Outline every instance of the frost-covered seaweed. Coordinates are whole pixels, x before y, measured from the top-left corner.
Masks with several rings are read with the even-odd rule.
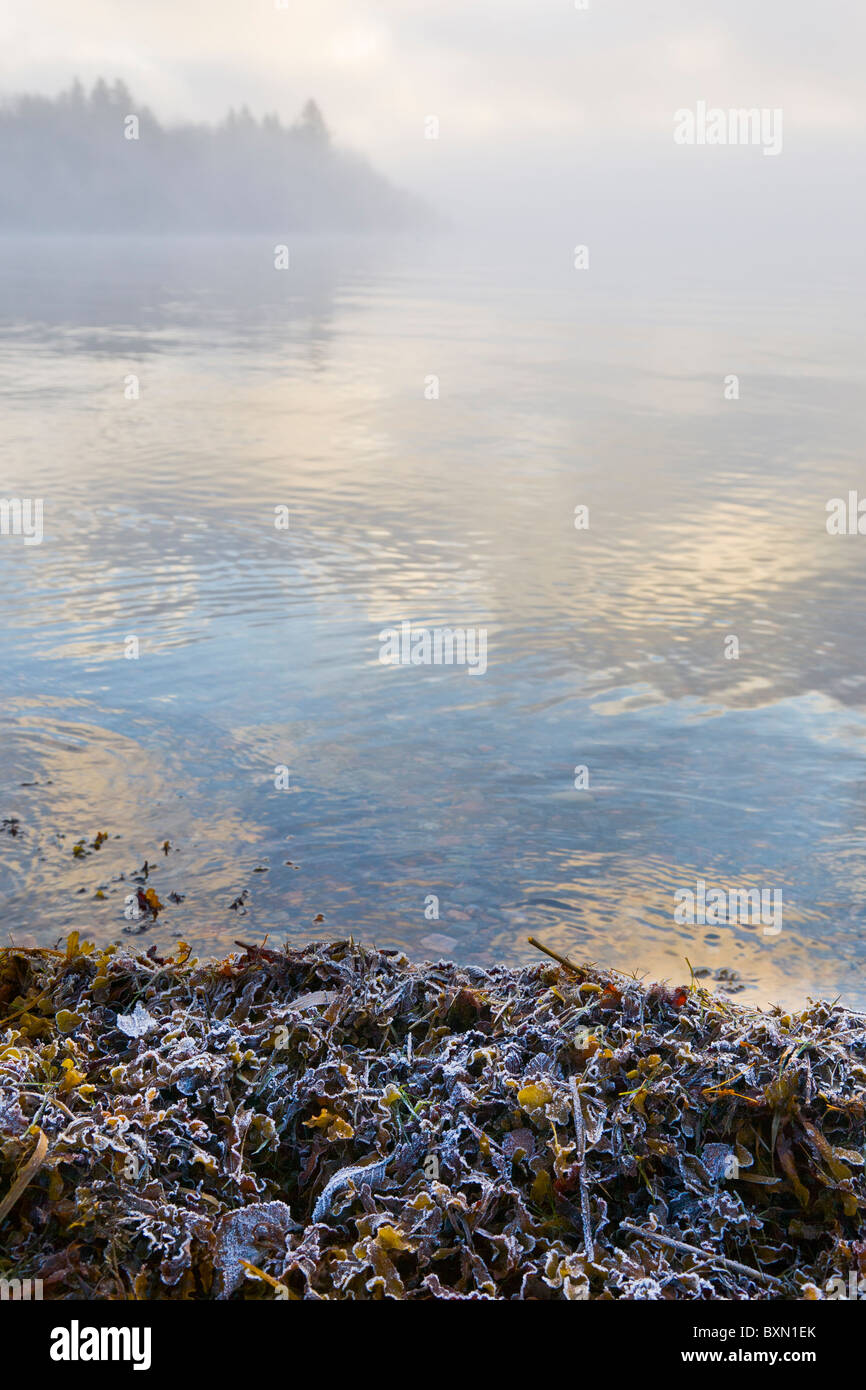
[[[344,941],[282,952],[253,946],[224,961],[196,964],[183,946],[172,958],[90,946],[72,935],[66,951],[0,948],[0,1277],[41,1277],[46,1298],[770,1299],[819,1297],[831,1277],[866,1271],[866,1243],[858,1239],[864,1205],[866,1034],[862,1017],[824,1002],[793,1013],[747,1010],[697,986],[673,990],[593,968],[549,961],[521,971],[409,963],[404,956]]]

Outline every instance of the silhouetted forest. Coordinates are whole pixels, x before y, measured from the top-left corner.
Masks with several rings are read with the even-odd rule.
[[[335,147],[316,103],[308,101],[296,123],[285,126],[275,114],[256,121],[247,108],[230,112],[221,125],[162,126],[150,110],[137,104],[124,84],[98,81],[88,96],[79,81],[54,99],[26,94],[0,103],[0,230],[52,232],[168,232],[201,233],[263,231],[276,235],[301,231],[341,231],[404,227],[423,219],[422,205],[375,172],[363,158]]]

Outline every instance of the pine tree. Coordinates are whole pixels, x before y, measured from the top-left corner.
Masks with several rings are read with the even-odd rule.
[[[307,137],[318,144],[326,144],[330,142],[330,134],[320,109],[314,99],[309,99],[306,103],[301,114],[300,123],[301,132]]]

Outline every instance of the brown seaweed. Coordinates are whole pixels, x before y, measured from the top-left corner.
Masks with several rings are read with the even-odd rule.
[[[823,1297],[831,1279],[866,1271],[866,1243],[859,1238],[866,1192],[866,1030],[863,1018],[837,1004],[812,1003],[799,1012],[749,1010],[702,988],[655,986],[559,957],[523,970],[410,963],[404,956],[345,941],[281,950],[248,944],[227,960],[196,963],[183,943],[174,956],[90,946],[73,934],[65,950],[0,948],[0,1277],[41,1278],[46,1298],[449,1299],[790,1299]]]

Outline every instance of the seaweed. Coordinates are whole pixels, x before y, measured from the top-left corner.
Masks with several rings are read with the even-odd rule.
[[[694,974],[689,986],[652,985],[546,951],[549,960],[520,970],[410,962],[404,955],[346,940],[278,950],[245,942],[225,960],[197,962],[182,942],[173,955],[91,945],[72,934],[64,950],[0,948],[0,1277],[39,1278],[52,1299],[330,1299],[613,1300],[819,1299],[835,1280],[866,1271],[866,1243],[859,1238],[866,1192],[866,1029],[863,1018],[836,1003],[811,1003],[799,1012],[750,1009],[706,990]]]

